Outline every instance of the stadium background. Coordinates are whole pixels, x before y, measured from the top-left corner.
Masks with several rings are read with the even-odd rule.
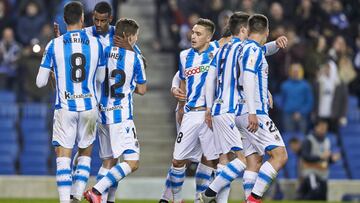
[[[224,22],[232,11],[245,11],[249,13],[262,13],[268,16],[270,23],[270,41],[281,35],[286,35],[289,40],[288,48],[268,58],[270,67],[269,85],[275,101],[275,106],[271,113],[287,144],[294,137],[302,141],[311,129],[318,114],[319,101],[322,95],[317,90],[321,70],[327,68],[335,71],[336,83],[333,98],[330,102],[337,111],[328,117],[332,129],[327,135],[331,141],[333,151],[341,153],[341,159],[330,166],[329,199],[340,201],[345,193],[354,194],[346,197],[351,199],[360,194],[360,138],[360,105],[359,101],[360,95],[360,2],[355,0],[293,0],[289,1],[243,0],[133,0],[122,1],[109,0],[114,9],[114,16],[134,18],[140,25],[140,36],[138,44],[148,61],[147,73],[149,90],[145,97],[135,97],[135,121],[139,134],[141,146],[141,162],[140,169],[119,186],[119,197],[131,199],[156,199],[160,194],[167,170],[170,164],[175,136],[174,113],[175,101],[170,94],[171,79],[176,70],[179,51],[189,47],[190,43],[188,39],[191,27],[199,16],[213,20],[217,25],[217,31],[213,39],[218,39],[224,26]],[[55,21],[60,24],[62,32],[65,28],[62,19],[62,9],[67,0],[0,0],[0,175],[0,198],[56,198],[55,169],[55,159],[53,150],[50,144],[54,93],[51,86],[41,89],[36,89],[35,80],[44,47],[49,40],[53,38],[52,23]],[[289,148],[289,162],[279,175],[280,184],[276,184],[270,195],[276,198],[295,198],[298,173],[298,155]],[[301,81],[309,85],[308,91],[298,95],[298,100],[304,100],[304,104],[298,102],[294,104],[281,96],[287,91],[296,90],[296,86],[283,87],[287,81],[292,63],[301,63],[305,77]],[[295,130],[287,130],[290,124],[283,121],[288,111],[305,105],[309,108],[301,112],[302,118],[308,127]],[[87,27],[92,25],[91,12],[98,0],[84,1]],[[96,175],[101,162],[98,156],[98,144],[96,143],[93,155],[91,175]],[[191,199],[194,185],[191,179],[186,181],[184,196]],[[241,188],[240,181],[236,181],[231,197],[239,199]],[[187,173],[190,177],[195,167],[194,164]],[[305,99],[312,95],[312,102]]]

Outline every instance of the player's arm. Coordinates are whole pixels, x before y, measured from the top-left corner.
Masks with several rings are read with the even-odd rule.
[[[262,48],[264,52],[265,56],[270,56],[278,52],[278,51],[281,47],[283,49],[287,47],[288,40],[287,39],[285,36],[280,36],[274,41],[269,42],[265,44]]]
[[[258,70],[257,70],[261,62],[262,50],[258,49],[254,49],[251,47],[246,50],[245,51],[244,56],[242,60],[244,73],[244,78],[243,85],[246,102],[248,108],[249,114],[248,121],[249,119],[249,124],[247,128],[250,132],[256,132],[258,128],[258,121],[256,115],[256,107],[255,100],[256,94],[255,96],[256,88],[256,75]]]
[[[44,52],[39,70],[38,75],[37,73],[36,84],[38,88],[39,88],[43,87],[47,85],[49,76],[50,76],[51,70],[53,66],[54,40],[51,40],[47,45]]]
[[[180,86],[181,80],[179,76],[179,71],[177,71],[172,80],[172,84],[171,91],[172,95],[178,100],[186,100],[186,96],[184,92],[180,89]]]
[[[135,77],[136,87],[134,92],[137,94],[142,95],[144,95],[146,92],[147,91],[146,78],[145,68],[142,59],[138,56],[140,55],[136,55],[135,58],[134,67]]]

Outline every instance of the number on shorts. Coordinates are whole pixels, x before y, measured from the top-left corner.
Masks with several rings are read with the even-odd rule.
[[[113,78],[114,78],[118,75],[120,75],[121,78],[119,82],[116,83],[111,86],[110,87],[110,92],[111,90],[110,97],[114,98],[118,98],[120,99],[125,97],[126,96],[122,93],[116,93],[116,89],[121,88],[125,83],[126,74],[125,74],[124,70],[119,69],[115,69],[111,72],[110,76]],[[105,82],[105,96],[109,96],[109,80],[108,69],[106,69]]]
[[[86,70],[85,71],[86,60],[85,56],[81,53],[73,53],[71,56],[71,80],[76,83],[81,82],[85,80]]]
[[[183,134],[181,131],[178,136],[176,141],[178,142],[176,143],[180,143],[182,140]]]
[[[269,131],[272,133],[277,132],[275,131],[279,131],[278,130],[274,123],[272,122],[274,121],[267,121],[266,123],[266,127],[267,125],[269,127]]]

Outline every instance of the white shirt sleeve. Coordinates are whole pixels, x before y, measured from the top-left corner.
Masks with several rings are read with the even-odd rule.
[[[171,88],[179,88],[180,86],[181,79],[180,79],[179,75],[179,71],[177,71],[172,80],[172,84]]]
[[[248,71],[244,71],[244,81],[243,85],[246,101],[247,106],[248,108],[249,114],[256,114],[255,95],[255,87],[256,75],[252,72]]]
[[[50,75],[51,70],[47,68],[40,67],[39,70],[38,75],[37,73],[36,84],[38,88],[40,88],[46,86],[48,82],[48,79]]]
[[[263,49],[265,56],[270,56],[278,52],[279,50],[279,49],[276,45],[276,41],[272,41],[267,43],[263,46]]]
[[[215,94],[216,78],[216,68],[213,66],[211,66],[208,72],[208,74],[206,78],[205,93],[206,104],[207,108],[212,108],[214,101]]]

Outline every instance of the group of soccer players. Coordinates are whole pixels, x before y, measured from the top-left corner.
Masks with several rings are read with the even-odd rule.
[[[275,54],[279,48],[285,48],[287,44],[287,38],[282,36],[272,42],[265,44],[269,33],[268,19],[264,15],[258,14],[251,15],[241,12],[235,12],[230,18],[228,24],[229,34],[224,36],[221,40],[211,42],[215,27],[214,23],[207,19],[199,19],[192,29],[191,42],[192,47],[181,52],[179,70],[173,78],[172,94],[178,99],[177,116],[177,136],[174,149],[172,165],[168,172],[164,191],[159,203],[174,202],[182,202],[181,191],[185,176],[186,165],[192,161],[199,162],[195,175],[196,185],[196,191],[195,202],[210,203],[218,202],[223,203],[227,202],[230,190],[230,183],[243,173],[243,185],[246,203],[261,203],[262,196],[287,160],[287,153],[281,136],[275,125],[268,115],[268,110],[272,105],[271,95],[268,91],[268,66],[265,56]],[[267,153],[270,158],[263,163],[263,157]]]
[[[56,94],[52,143],[55,148],[56,156],[56,179],[61,203],[79,202],[84,194],[85,199],[92,203],[109,202],[115,202],[115,192],[119,181],[138,168],[140,151],[133,119],[133,93],[144,95],[146,91],[146,82],[145,69],[141,53],[135,44],[137,40],[139,25],[132,19],[121,19],[117,21],[116,26],[109,26],[112,20],[111,7],[107,2],[96,3],[93,14],[94,25],[83,29],[84,16],[83,5],[78,2],[70,2],[64,6],[64,19],[67,25],[67,32],[49,42],[43,56],[36,81],[38,88],[46,85],[50,76],[54,73],[56,84]],[[92,146],[98,132],[100,142],[100,153],[103,163],[98,173],[96,184],[84,193],[90,173],[90,169]],[[71,164],[72,150],[76,142],[78,147],[78,152],[74,159],[72,169]],[[119,162],[119,157],[123,156],[123,162]]]

